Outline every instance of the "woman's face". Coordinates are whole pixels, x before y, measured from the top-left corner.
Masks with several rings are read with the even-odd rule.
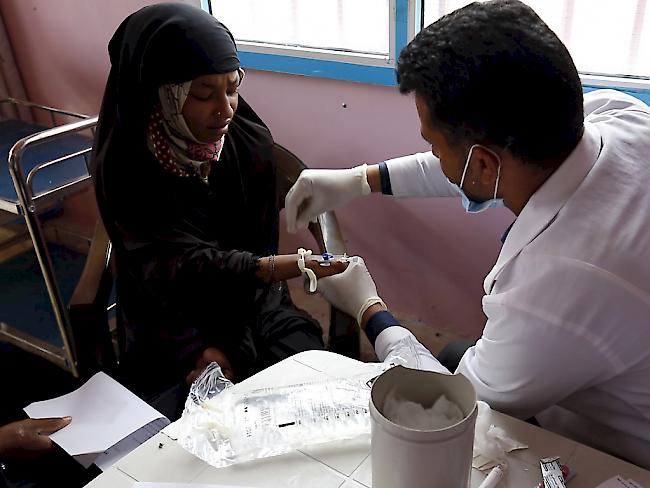
[[[209,143],[218,141],[227,132],[238,105],[238,89],[244,74],[242,69],[228,73],[220,74],[204,75],[193,80],[190,89],[189,94],[182,109],[182,113],[187,124],[193,135],[201,142]]]

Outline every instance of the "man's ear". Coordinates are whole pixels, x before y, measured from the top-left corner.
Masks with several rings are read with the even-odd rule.
[[[473,150],[477,153],[475,157],[478,158],[480,171],[480,184],[488,186],[493,185],[496,180],[501,162],[499,156],[491,150],[482,146],[478,146]]]

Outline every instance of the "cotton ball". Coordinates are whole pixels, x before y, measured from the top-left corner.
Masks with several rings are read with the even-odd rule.
[[[410,428],[421,429],[422,414],[424,410],[422,406],[416,403],[398,398],[393,388],[387,395],[384,403],[383,412],[384,416],[395,423]]]
[[[451,402],[443,395],[439,397],[432,407],[427,409],[420,404],[403,399],[398,398],[393,388],[388,394],[385,400],[383,411],[384,416],[394,423],[408,428],[420,430],[434,430],[446,428],[457,423],[463,419],[463,415],[460,409],[455,403]]]
[[[394,399],[387,411],[387,417],[395,423],[411,429],[426,430],[432,428],[432,423],[436,421],[430,418],[424,408],[420,405],[414,402]]]
[[[464,418],[463,414],[458,405],[453,402],[449,400],[443,395],[441,395],[431,408],[430,410],[436,413],[440,416],[444,416],[450,424],[448,425],[452,425],[459,422]]]

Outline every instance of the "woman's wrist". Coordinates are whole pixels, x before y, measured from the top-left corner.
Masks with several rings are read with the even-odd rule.
[[[257,277],[267,284],[297,277],[301,275],[297,262],[298,257],[296,254],[286,255],[279,254],[265,257],[258,259],[258,269],[256,273]]]

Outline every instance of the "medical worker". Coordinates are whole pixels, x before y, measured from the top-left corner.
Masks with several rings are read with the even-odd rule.
[[[584,94],[576,68],[566,47],[533,10],[517,0],[497,0],[467,5],[422,30],[402,52],[396,68],[400,92],[413,93],[424,139],[431,145],[431,152],[402,157],[374,165],[338,170],[306,170],[300,177],[286,199],[288,230],[302,229],[319,214],[373,191],[397,197],[457,197],[467,212],[479,212],[491,207],[506,206],[517,218],[504,236],[500,255],[484,282],[483,310],[487,318],[481,339],[464,353],[456,371],[469,377],[479,397],[498,410],[525,419],[534,415],[543,426],[650,468],[650,108],[634,97],[608,89]],[[356,258],[343,274],[319,280],[318,288],[335,306],[358,318],[382,360],[403,341],[417,342],[386,309],[361,258]],[[436,296],[422,296],[422,300],[436,302]]]

